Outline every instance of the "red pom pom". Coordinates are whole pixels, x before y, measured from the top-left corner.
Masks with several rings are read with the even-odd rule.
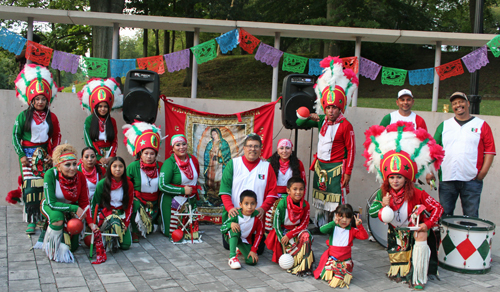
[[[174,242],[178,242],[178,241],[182,240],[184,234],[182,230],[181,229],[177,229],[173,231],[171,237]]]
[[[83,224],[81,220],[77,218],[73,218],[69,220],[67,224],[67,230],[70,235],[75,235],[81,233],[81,232],[83,229]]]
[[[366,139],[363,145],[366,150],[369,146],[371,142],[371,136],[375,136],[376,137],[380,135],[386,128],[383,126],[378,125],[374,125],[365,131],[365,135]]]
[[[356,75],[352,69],[348,68],[343,71],[346,78],[350,80],[354,77],[356,76]]]
[[[8,203],[12,204],[16,204],[19,202],[22,195],[22,193],[20,189],[16,189],[9,192],[8,193],[5,199]]]
[[[91,243],[91,235],[86,235],[84,238],[84,244],[88,247],[90,247]]]
[[[326,68],[330,67],[330,64],[333,59],[333,57],[331,56],[329,56],[325,58],[319,63],[321,68]]]
[[[308,108],[303,106],[304,107],[301,107],[297,109],[297,113],[300,117],[304,118],[308,118],[310,114],[310,112]]]

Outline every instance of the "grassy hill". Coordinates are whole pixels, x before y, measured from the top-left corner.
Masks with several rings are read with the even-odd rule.
[[[257,101],[269,101],[271,97],[272,77],[273,68],[254,59],[254,55],[220,55],[215,59],[198,66],[199,74],[198,98],[206,98]],[[358,106],[362,107],[385,108],[395,108],[395,99],[399,90],[405,88],[411,89],[416,99],[414,110],[431,110],[431,102],[433,85],[411,86],[407,77],[405,87],[381,85],[381,73],[375,81],[360,76],[359,97]],[[489,64],[480,70],[480,94],[483,99],[481,106],[481,114],[494,115],[500,115],[500,58],[496,58],[489,52]],[[161,75],[161,83],[160,87],[161,93],[169,97],[191,97],[191,87],[182,87],[186,74],[186,69],[178,72],[171,73],[167,72]],[[440,82],[440,96],[438,110],[442,111],[444,103],[447,103],[447,99],[454,91],[462,91],[469,94],[470,75],[465,67],[465,73]],[[421,49],[418,54],[418,61],[406,70],[432,68],[434,64],[434,51],[429,49]],[[455,60],[464,56],[464,52],[442,53],[442,64]],[[281,92],[283,78],[290,73],[282,71],[280,63],[278,92]]]

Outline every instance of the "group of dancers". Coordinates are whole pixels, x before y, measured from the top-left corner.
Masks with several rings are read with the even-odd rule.
[[[134,122],[123,127],[127,151],[137,159],[128,165],[115,154],[118,146],[116,121],[109,115],[112,110],[121,108],[124,98],[115,79],[91,79],[78,94],[82,107],[91,114],[85,121],[83,136],[86,146],[80,153],[70,144],[60,144],[61,136],[57,116],[48,109],[58,90],[49,71],[42,66],[27,64],[16,79],[16,97],[29,107],[19,114],[14,125],[12,141],[20,162],[21,172],[19,190],[9,193],[7,201],[24,201],[24,218],[28,224],[26,233],[33,234],[37,225],[43,230],[35,247],[43,249],[51,260],[62,262],[74,262],[72,251],[78,249],[80,236],[71,232],[68,222],[75,217],[85,219],[87,234],[93,234],[98,263],[106,261],[106,251],[130,248],[131,244],[157,230],[177,241],[199,241],[200,237],[197,219],[189,224],[178,214],[188,209],[195,210],[198,197],[198,177],[200,173],[198,160],[188,152],[186,136],[180,135],[171,136],[172,155],[162,163],[157,160],[162,138],[159,127],[143,122]],[[320,200],[327,211],[321,220],[315,220],[321,232],[328,235],[327,248],[314,271],[314,256],[311,248],[313,237],[307,228],[310,220],[310,205],[305,199],[306,183],[304,166],[293,151],[293,145],[289,139],[279,140],[277,150],[268,161],[274,175],[278,194],[263,217],[260,208],[262,204],[261,191],[250,187],[236,194],[240,202],[232,202],[234,208],[225,211],[221,232],[230,249],[229,267],[242,268],[237,256],[243,255],[245,264],[256,264],[265,244],[273,253],[272,261],[278,263],[285,254],[293,257],[293,265],[287,265],[288,272],[299,275],[310,274],[328,282],[331,287],[345,287],[351,283],[353,266],[351,251],[354,238],[363,240],[369,238],[361,220],[344,198],[327,195],[349,185],[354,153],[343,151],[347,147],[355,147],[351,124],[340,114],[332,120],[331,113],[344,112],[349,100],[345,98],[356,89],[357,81],[350,69],[343,70],[334,57],[322,61],[327,73],[319,77],[318,101],[326,115],[298,113],[298,124],[310,124],[321,129],[321,136],[332,138],[325,149],[318,147],[318,156],[311,168],[316,174],[313,182],[315,207]],[[443,150],[424,129],[417,129],[412,122],[398,122],[387,126],[373,126],[366,131],[365,154],[367,170],[376,174],[382,185],[369,215],[376,218],[387,205],[398,215],[389,223],[388,250],[391,266],[388,277],[397,281],[404,279],[415,289],[423,289],[426,284],[430,250],[426,242],[428,232],[437,222],[443,211],[439,203],[414,185],[415,180],[436,171],[443,159]],[[351,144],[336,149],[334,138],[341,132]],[[420,221],[413,219],[414,210],[424,207],[431,216],[420,216]],[[348,80],[341,84],[335,82],[334,73]],[[331,168],[328,163],[337,156],[344,157]],[[250,145],[255,150],[262,142],[258,139],[258,144]]]

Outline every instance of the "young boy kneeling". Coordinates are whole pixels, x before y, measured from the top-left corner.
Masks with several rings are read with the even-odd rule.
[[[287,183],[287,192],[288,196],[280,201],[277,206],[274,214],[273,229],[269,234],[266,240],[266,245],[273,253],[272,261],[279,264],[279,259],[284,253],[288,253],[294,257],[294,266],[288,270],[289,273],[302,275],[312,273],[311,267],[314,261],[314,256],[311,248],[312,242],[312,237],[307,229],[310,217],[310,207],[308,202],[304,200],[305,184],[301,177],[291,177]]]
[[[226,241],[229,243],[230,253],[228,264],[233,269],[238,269],[242,267],[238,259],[239,254],[243,254],[246,264],[251,265],[257,264],[258,260],[257,250],[263,237],[263,225],[257,216],[260,213],[256,210],[257,200],[256,193],[250,190],[244,190],[240,196],[240,209],[238,209],[238,215],[227,219],[221,226],[221,231],[225,237]],[[237,248],[239,249],[237,254]]]

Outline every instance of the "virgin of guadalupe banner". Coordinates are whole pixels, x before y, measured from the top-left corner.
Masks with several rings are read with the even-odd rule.
[[[266,159],[272,155],[272,145],[274,114],[276,101],[247,111],[231,114],[219,114],[203,112],[175,104],[171,101],[165,100],[165,119],[166,123],[164,133],[170,137],[177,134],[184,134],[188,141],[188,152],[198,158],[200,171],[198,183],[202,188],[198,210],[203,214],[202,219],[221,224],[220,219],[222,211],[222,202],[218,195],[222,174],[229,160],[243,155],[244,140],[248,134],[254,133],[260,136],[263,142],[262,157]],[[170,157],[172,148],[168,137],[165,146],[165,158]]]

